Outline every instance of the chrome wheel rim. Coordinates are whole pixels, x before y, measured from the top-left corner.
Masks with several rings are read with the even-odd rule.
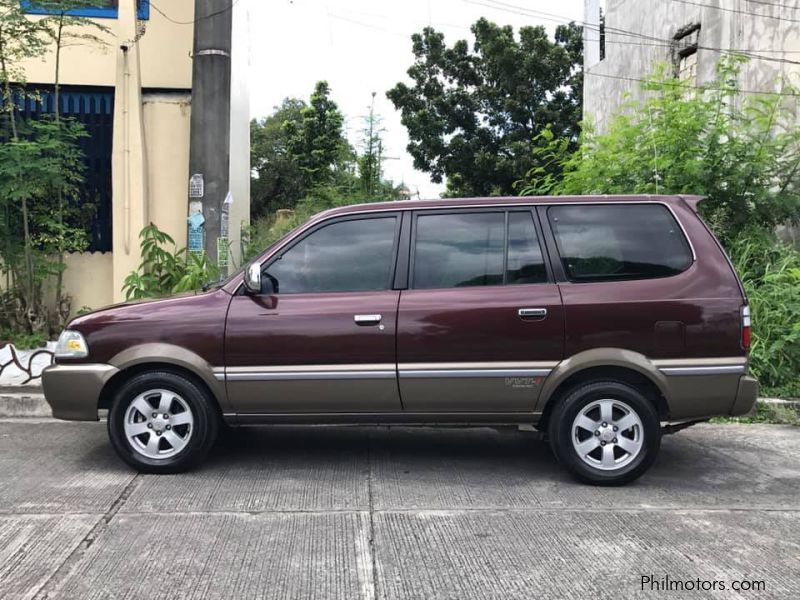
[[[643,423],[637,413],[625,402],[615,399],[601,399],[592,402],[582,409],[573,421],[571,432],[573,448],[582,461],[593,468],[608,471],[618,470],[630,464],[642,451],[644,439]]]
[[[131,402],[124,416],[124,431],[129,444],[139,454],[151,459],[167,459],[177,454],[184,449],[192,436],[194,419],[188,404],[178,393],[164,389],[153,389],[140,394]]]

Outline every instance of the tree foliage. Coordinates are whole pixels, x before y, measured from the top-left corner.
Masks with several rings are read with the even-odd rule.
[[[48,335],[61,328],[70,311],[69,300],[62,295],[61,284],[65,253],[84,249],[88,239],[82,228],[69,224],[80,220],[79,199],[84,167],[78,140],[86,135],[84,128],[74,120],[61,118],[58,99],[61,48],[76,43],[99,43],[99,37],[86,32],[86,28],[105,29],[90,21],[70,14],[69,9],[92,5],[92,0],[43,1],[39,3],[53,12],[47,17],[29,19],[18,0],[0,0],[0,240],[0,267],[5,277],[5,289],[0,299],[0,329],[27,335]],[[19,100],[37,100],[37,94],[26,90],[24,61],[42,57],[49,49],[54,52],[55,113],[38,119],[22,119],[16,110]],[[56,282],[55,312],[45,297],[46,285],[52,277]]]
[[[509,194],[513,192],[513,184],[538,163],[533,148],[542,141],[539,135],[547,126],[559,137],[568,138],[573,149],[577,140],[582,100],[582,31],[574,24],[558,27],[553,41],[542,26],[520,28],[518,38],[510,26],[501,27],[482,18],[471,27],[475,39],[471,49],[467,41],[461,39],[448,47],[443,34],[429,27],[411,37],[414,63],[408,70],[412,85],[400,82],[386,94],[400,112],[410,138],[408,149],[416,168],[428,172],[435,183],[447,179],[448,195],[476,196]]]
[[[345,134],[344,117],[331,97],[327,82],[319,82],[307,103],[303,99],[288,98],[266,118],[251,121],[251,166],[254,174],[251,187],[251,213],[254,221],[274,219],[274,213],[279,209],[294,209],[300,204],[320,206],[393,199],[398,197],[399,189],[382,177],[382,165],[380,117],[372,112],[365,118],[364,133],[359,152],[351,146]]]
[[[321,81],[316,84],[308,105],[300,109],[299,119],[287,121],[285,126],[287,135],[287,150],[293,157],[300,170],[305,186],[309,188],[317,185],[331,183],[337,170],[351,158],[352,152],[343,133],[344,117],[337,105],[330,97],[330,89],[327,82]]]
[[[299,122],[301,111],[307,106],[302,99],[286,98],[274,113],[260,120],[252,119],[251,124],[251,167],[255,174],[251,186],[251,212],[255,216],[271,213],[279,209],[291,208],[306,192],[306,185],[298,162],[289,150],[287,122]]]

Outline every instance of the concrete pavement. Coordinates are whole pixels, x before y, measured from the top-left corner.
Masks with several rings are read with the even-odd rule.
[[[593,488],[575,483],[557,466],[546,444],[523,432],[497,432],[489,429],[275,428],[239,430],[196,472],[174,476],[135,475],[113,455],[103,425],[22,419],[0,421],[0,598],[332,598],[600,598],[799,598],[800,592],[800,428],[763,425],[701,425],[665,438],[658,462],[639,482],[624,488]],[[641,589],[642,578],[722,582],[729,588],[685,593]],[[741,580],[763,582],[764,590],[735,592],[729,587]]]

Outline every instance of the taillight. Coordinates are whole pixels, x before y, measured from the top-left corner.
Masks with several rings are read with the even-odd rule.
[[[743,349],[748,350],[751,344],[751,315],[749,306],[746,305],[741,308],[741,342]]]

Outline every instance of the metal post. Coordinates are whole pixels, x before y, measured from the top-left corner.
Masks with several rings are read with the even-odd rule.
[[[227,226],[223,221],[223,204],[229,191],[230,113],[232,11],[232,0],[195,0],[191,122],[189,204],[189,250],[198,252],[204,249],[211,262],[218,263],[218,242]],[[225,253],[223,260],[228,261]]]

